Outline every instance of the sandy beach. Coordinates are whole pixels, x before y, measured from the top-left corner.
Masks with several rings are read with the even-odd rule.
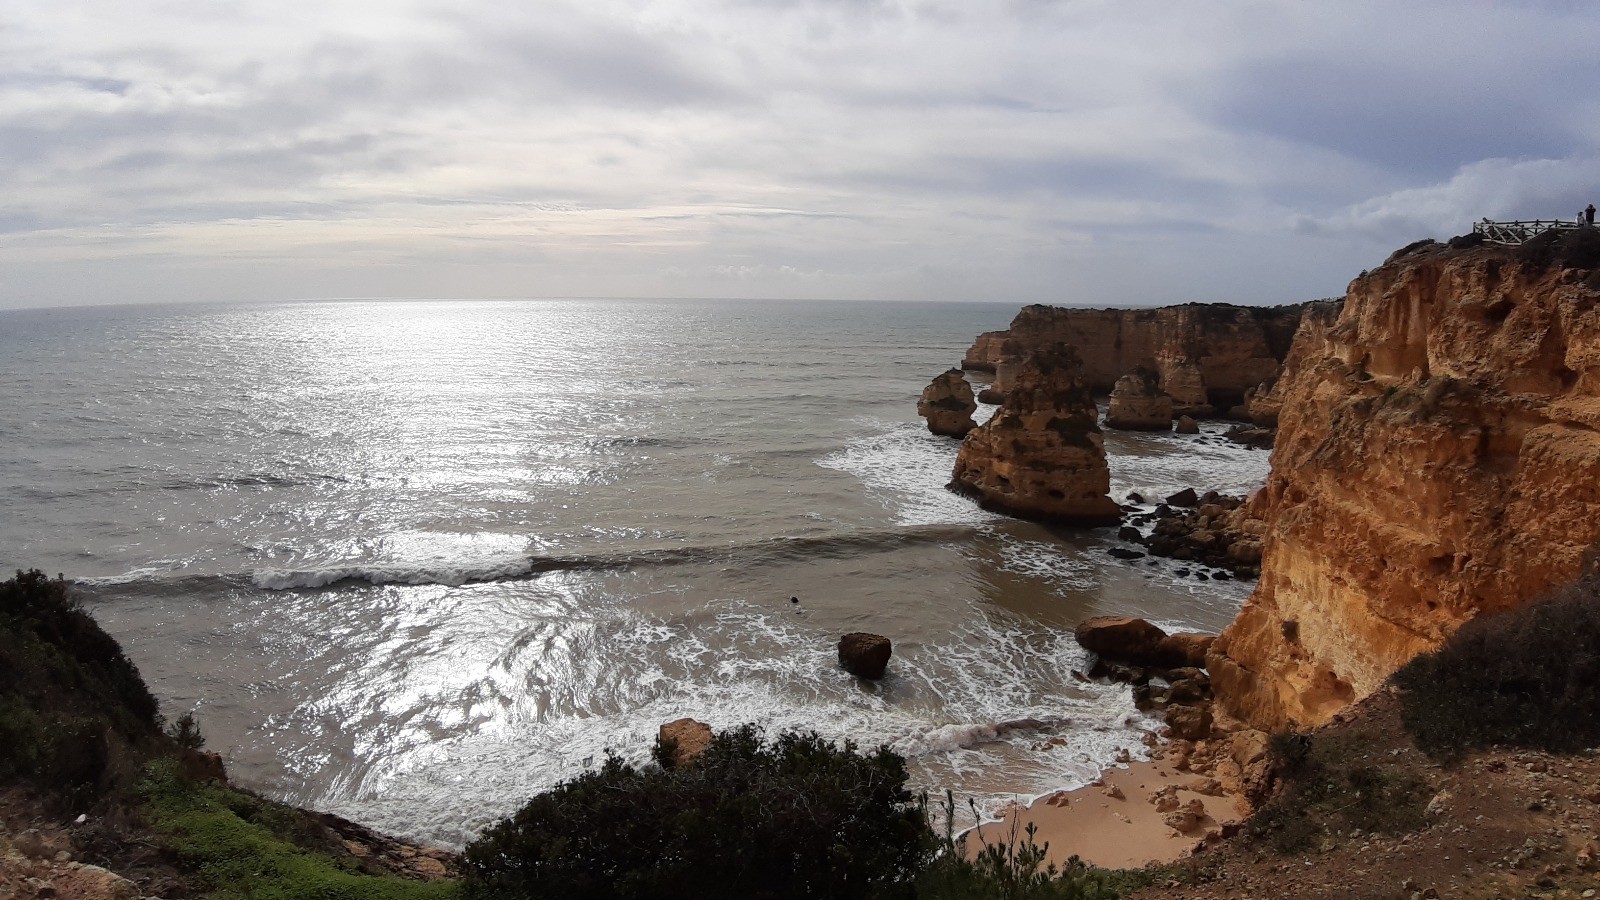
[[[1010,835],[1023,836],[1028,825],[1036,826],[1035,843],[1047,846],[1046,862],[1061,863],[1075,855],[1087,863],[1109,869],[1175,861],[1190,853],[1202,840],[1244,820],[1245,808],[1242,798],[1224,793],[1215,780],[1193,773],[1179,771],[1164,759],[1126,763],[1106,770],[1099,781],[1078,789],[1053,793],[1024,806],[1019,804],[1005,811],[1000,821],[988,823],[966,834],[967,853],[975,856],[987,844],[1004,843]]]

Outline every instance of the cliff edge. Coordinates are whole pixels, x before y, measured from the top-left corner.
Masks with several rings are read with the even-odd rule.
[[[963,368],[995,372],[993,391],[1003,396],[1022,359],[1030,352],[1066,343],[1077,348],[1082,359],[1084,380],[1094,393],[1109,394],[1118,379],[1142,367],[1158,372],[1160,387],[1182,411],[1224,411],[1245,402],[1246,394],[1277,377],[1299,323],[1305,304],[1274,307],[1249,307],[1223,303],[1191,303],[1150,309],[1082,309],[1032,305],[1021,310],[1007,331],[981,334],[964,356]]]
[[[1251,501],[1252,513],[1268,521],[1260,586],[1210,652],[1208,666],[1220,700],[1230,713],[1262,729],[1321,724],[1351,702],[1372,693],[1396,669],[1476,616],[1509,610],[1577,577],[1600,530],[1600,229],[1544,235],[1520,247],[1424,242],[1402,249],[1377,269],[1352,282],[1342,309],[1329,306],[1306,318],[1275,390],[1279,430],[1270,480]]]

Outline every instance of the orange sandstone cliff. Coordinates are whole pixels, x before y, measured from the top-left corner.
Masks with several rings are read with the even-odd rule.
[[[1280,426],[1268,484],[1250,501],[1252,512],[1269,522],[1259,587],[1207,656],[1218,699],[1230,713],[1260,728],[1321,724],[1343,706],[1368,694],[1415,654],[1435,647],[1468,619],[1518,606],[1577,576],[1600,529],[1600,229],[1542,236],[1519,248],[1426,242],[1401,250],[1380,268],[1353,281],[1342,309],[1326,304],[1307,316],[1281,379],[1270,395]]]
[[[1277,377],[1300,319],[1304,304],[1266,308],[1217,303],[1192,303],[1151,309],[1074,309],[1036,305],[1023,308],[1006,331],[981,334],[963,358],[963,368],[995,372],[994,391],[1003,396],[1015,366],[1028,352],[1064,343],[1077,347],[1083,362],[1083,375],[1092,392],[1109,393],[1119,378],[1145,366],[1159,373],[1161,390],[1172,396],[1180,410],[1200,410],[1203,406],[1223,411],[1244,402],[1246,393]]]
[[[968,432],[959,449],[949,488],[975,499],[985,508],[1024,518],[1068,524],[1097,525],[1119,522],[1121,509],[1109,498],[1110,476],[1097,411],[1091,393],[1081,377],[1081,362],[1072,346],[1059,346],[1028,353],[1003,404],[987,422]]]

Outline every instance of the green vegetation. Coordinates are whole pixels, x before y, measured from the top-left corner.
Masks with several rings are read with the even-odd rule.
[[[1455,758],[1471,749],[1499,745],[1535,748],[1564,754],[1600,745],[1600,575],[1591,575],[1544,600],[1501,615],[1477,619],[1464,625],[1436,652],[1421,655],[1397,672],[1393,680],[1401,689],[1402,719],[1420,748],[1436,758]]]
[[[917,900],[1115,900],[1123,891],[1149,882],[1138,872],[1115,872],[1090,868],[1073,855],[1063,867],[1044,863],[1050,845],[1036,843],[1036,828],[1031,824],[1019,834],[1014,825],[999,843],[982,845],[973,859],[968,859],[952,833],[954,798],[947,792],[944,804],[946,829],[939,843],[939,852],[915,882]],[[975,831],[968,840],[982,840]]]
[[[459,893],[454,882],[430,883],[359,873],[336,837],[308,814],[207,780],[213,770],[197,752],[204,741],[192,716],[187,714],[165,729],[156,702],[116,641],[71,599],[66,582],[32,570],[0,583],[0,789],[18,788],[64,818],[89,810],[95,816],[99,850],[80,854],[83,859],[126,871],[122,863],[148,868],[152,854],[143,848],[157,847],[161,877],[174,876],[187,883],[186,890],[214,898],[280,900],[401,900],[449,897]]]
[[[157,705],[137,671],[118,645],[69,597],[66,583],[34,570],[0,583],[0,784],[17,781],[43,789],[61,809],[81,807],[135,776],[141,760],[162,743]]]
[[[785,733],[768,743],[753,725],[721,732],[693,765],[636,767],[613,755],[601,766],[532,799],[522,810],[492,827],[466,849],[464,866],[471,895],[499,897],[592,897],[721,896],[763,898],[908,896],[909,886],[934,849],[921,812],[905,788],[905,761],[885,748],[863,754],[849,741],[841,749],[813,734]]]
[[[1048,847],[1035,844],[1032,830],[984,848],[968,860],[952,834],[953,804],[947,796],[944,836],[938,838],[928,826],[925,800],[916,803],[905,790],[905,760],[883,748],[864,754],[847,741],[842,748],[811,733],[785,733],[768,742],[754,726],[719,733],[694,764],[673,768],[670,745],[657,744],[655,766],[635,767],[612,755],[601,768],[556,786],[489,830],[465,851],[466,895],[478,898],[620,898],[678,896],[746,898],[916,898],[934,900],[1109,900],[1137,881],[1137,875],[1094,870],[1074,858],[1065,867],[1042,866]]]
[[[1426,823],[1425,806],[1430,793],[1425,782],[1416,775],[1374,763],[1366,752],[1375,742],[1371,736],[1356,732],[1332,737],[1285,732],[1272,736],[1268,749],[1275,769],[1285,780],[1285,788],[1253,816],[1247,829],[1253,838],[1264,841],[1283,854],[1308,850],[1320,834],[1353,830],[1371,833],[1402,833],[1421,829]]]
[[[151,765],[148,779],[141,785],[145,814],[183,870],[194,874],[212,899],[223,900],[426,900],[458,896],[459,888],[455,882],[424,882],[359,873],[352,858],[331,856],[314,848],[325,839],[305,813],[237,790],[193,783],[182,777],[177,767],[168,759]]]

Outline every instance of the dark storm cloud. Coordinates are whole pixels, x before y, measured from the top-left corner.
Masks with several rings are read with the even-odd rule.
[[[1554,60],[1531,69],[1486,65],[1482,71],[1419,71],[1412,66],[1346,62],[1339,60],[1276,60],[1235,73],[1236,83],[1219,110],[1217,120],[1227,128],[1321,147],[1411,178],[1447,178],[1463,165],[1494,157],[1557,158],[1585,145],[1589,138],[1574,120],[1574,97],[1565,86],[1600,83],[1600,59]]]

